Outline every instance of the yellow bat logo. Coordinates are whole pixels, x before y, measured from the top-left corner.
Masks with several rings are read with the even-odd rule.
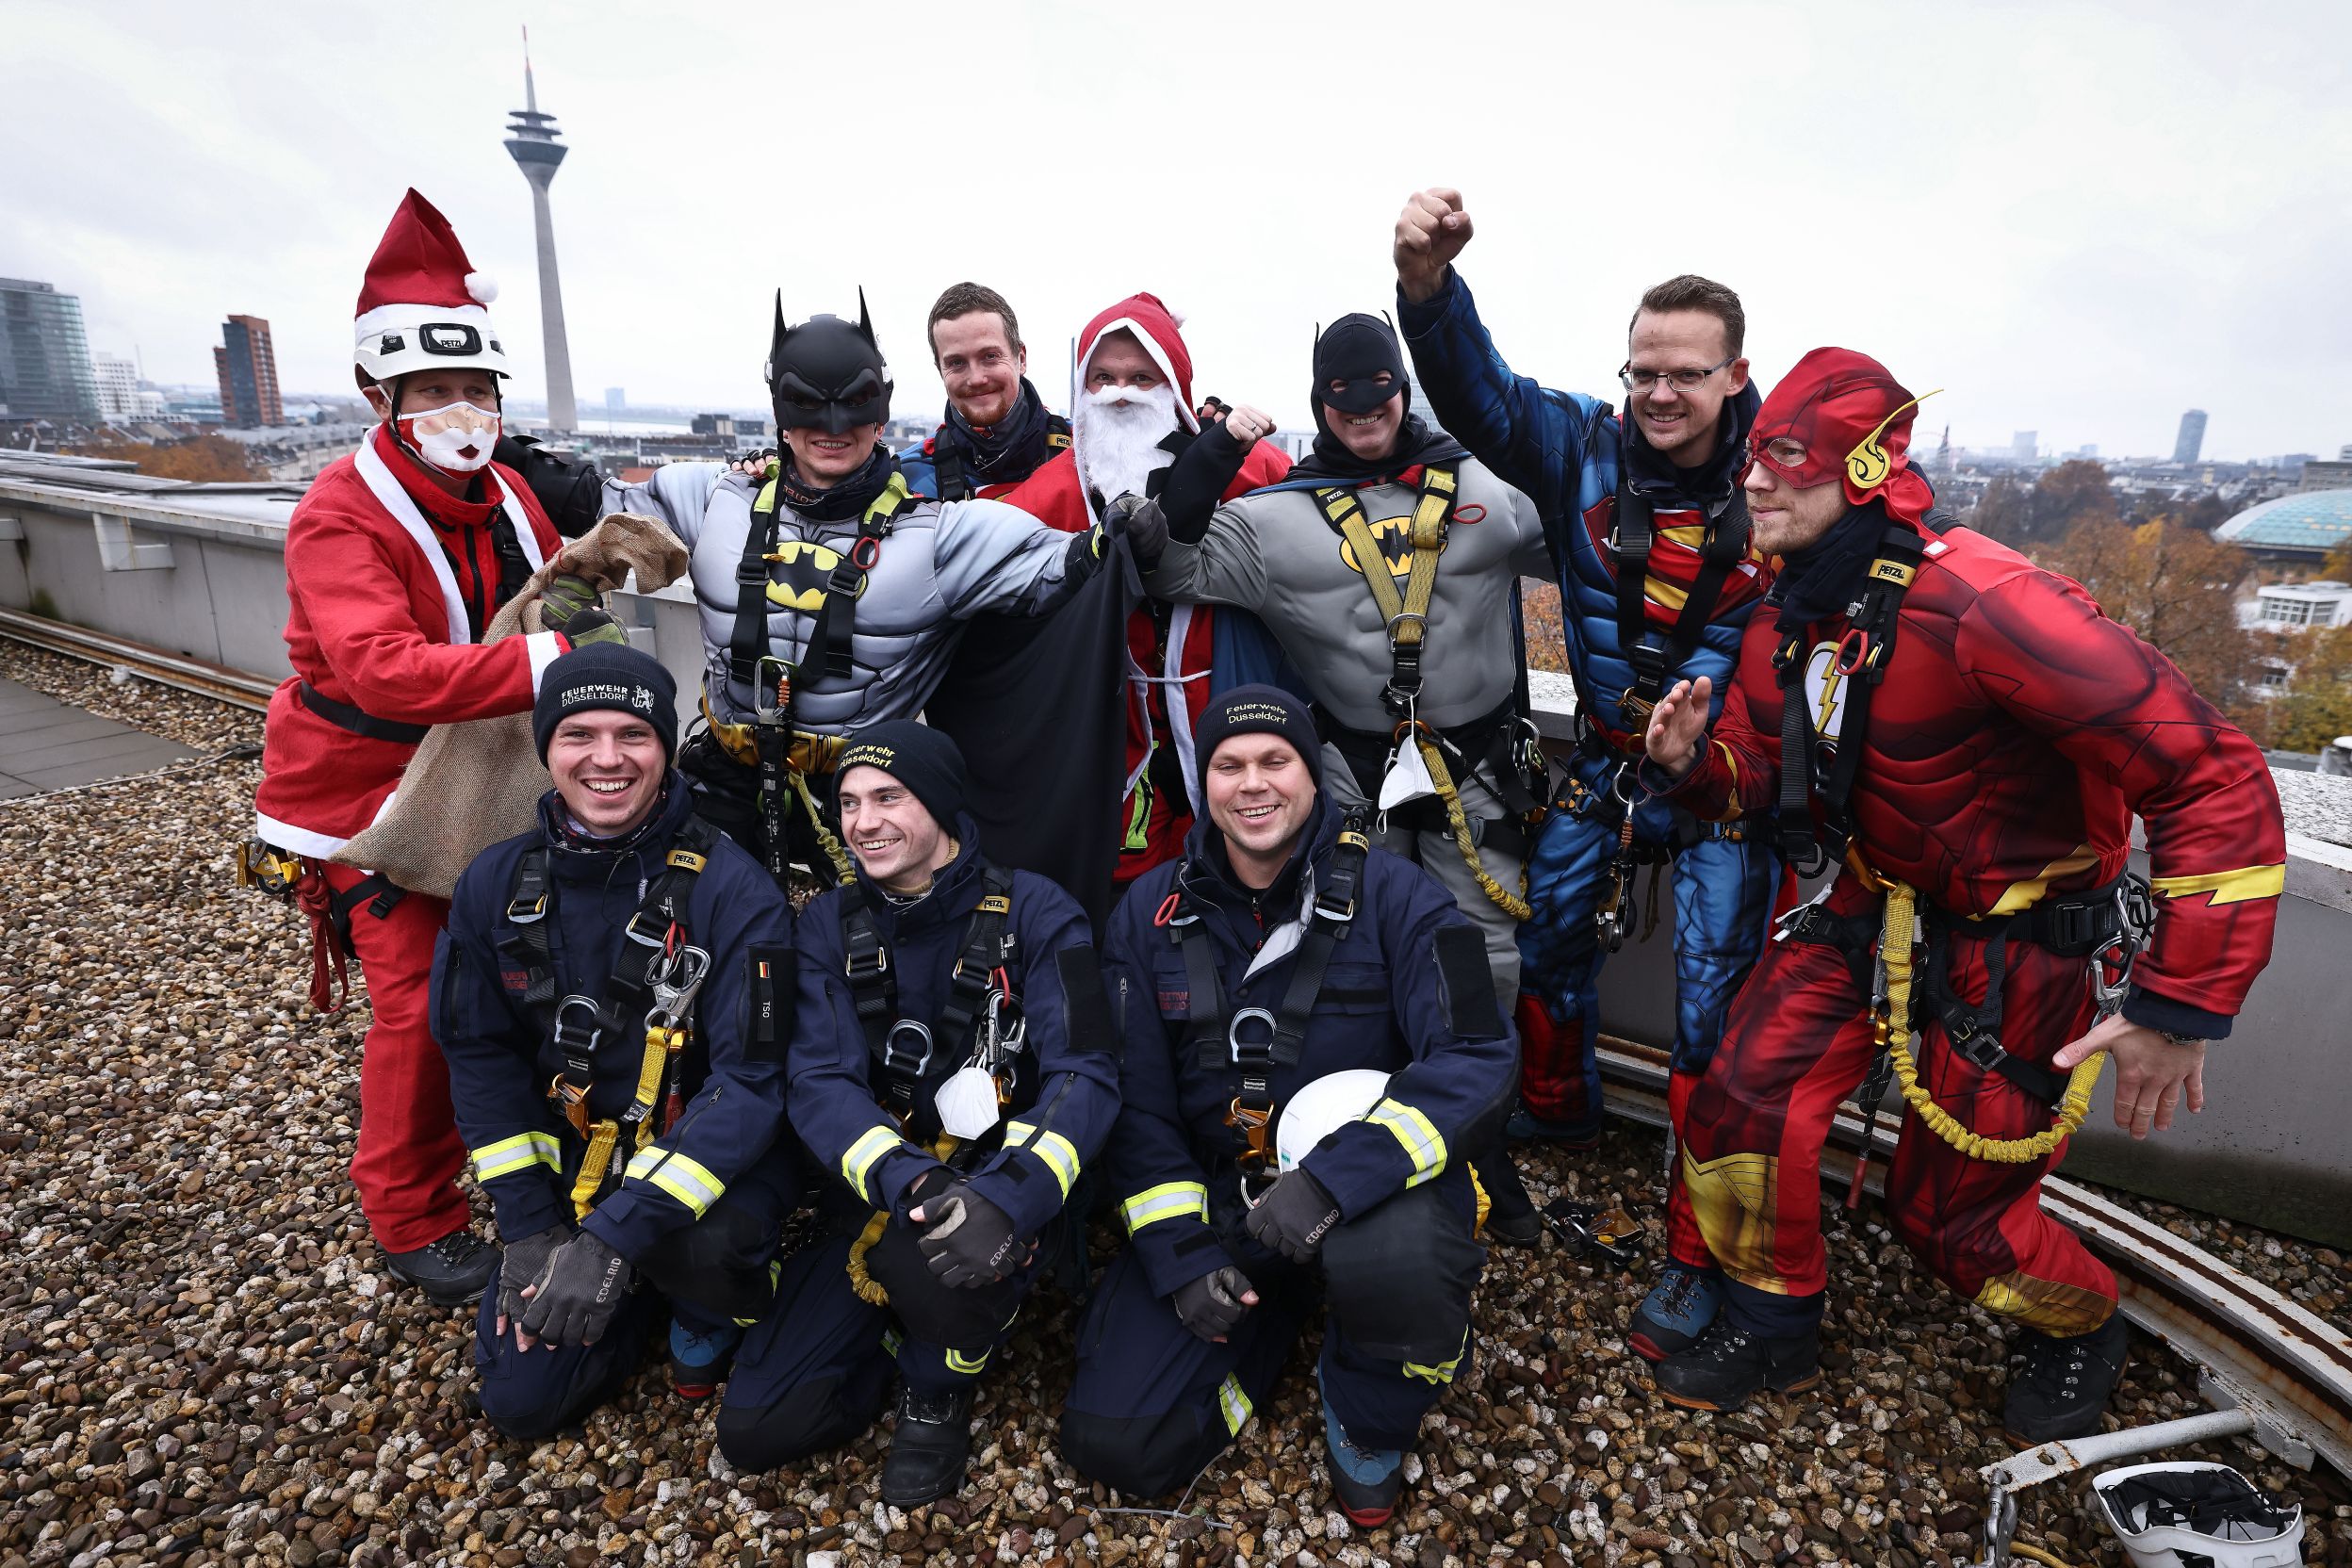
[[[776,568],[765,593],[770,603],[783,609],[813,614],[821,609],[827,595],[829,578],[844,558],[829,547],[812,542],[786,540],[765,558]]]
[[[1365,519],[1392,578],[1402,578],[1410,574],[1413,552],[1411,538],[1412,516],[1404,515],[1386,519]],[[1348,568],[1362,574],[1364,568],[1357,559],[1351,544],[1343,537],[1341,543],[1342,560]],[[1440,555],[1450,544],[1450,534],[1439,548]]]

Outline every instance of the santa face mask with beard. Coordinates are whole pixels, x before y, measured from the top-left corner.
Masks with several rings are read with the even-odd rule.
[[[1144,495],[1149,475],[1171,463],[1173,454],[1159,445],[1177,430],[1179,422],[1174,389],[1165,383],[1147,391],[1113,385],[1084,393],[1076,401],[1072,441],[1086,483],[1107,501],[1125,494]]]
[[[487,411],[461,400],[431,411],[399,416],[398,423],[410,448],[434,467],[452,474],[470,474],[489,464],[502,427],[502,416],[495,410]]]

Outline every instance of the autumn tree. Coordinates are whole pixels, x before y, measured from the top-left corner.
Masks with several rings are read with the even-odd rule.
[[[2029,492],[2005,474],[1995,476],[1963,519],[1968,527],[2000,542],[2018,548],[2030,542]]]
[[[126,443],[81,448],[76,455],[132,462],[139,473],[154,477],[202,482],[249,482],[268,478],[253,466],[241,444],[213,433],[180,442],[160,444]]]
[[[2171,659],[2207,699],[2233,714],[2244,710],[2249,703],[2256,662],[2254,640],[2238,625],[2234,594],[2246,567],[2239,549],[2178,523],[2121,524],[2109,515],[2080,522],[2056,545],[2037,554],[2039,563],[2083,584],[2109,615],[2128,626]]]
[[[2284,637],[2281,657],[2292,665],[2285,687],[2267,705],[2265,743],[2285,750],[2315,752],[2352,732],[2352,626],[2295,633]]]
[[[1570,674],[1560,592],[1555,584],[1525,580],[1521,583],[1523,632],[1527,665],[1530,669]]]

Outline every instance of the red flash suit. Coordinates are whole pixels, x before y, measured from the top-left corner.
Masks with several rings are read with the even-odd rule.
[[[1854,847],[1869,866],[1953,916],[2016,912],[2046,895],[2098,888],[2124,871],[2132,815],[2145,820],[2158,914],[2152,941],[2138,958],[2125,1012],[2134,1021],[2218,1039],[2268,958],[2283,874],[2284,835],[2275,785],[2255,744],[2200,696],[2167,659],[2101,612],[2082,588],[1975,532],[1920,533],[1927,552],[1901,606],[1892,660],[1871,700],[1851,808]],[[1787,1297],[1822,1292],[1819,1156],[1838,1103],[1859,1085],[1874,1054],[1869,995],[1835,948],[1774,940],[1730,1009],[1723,1042],[1690,1103],[1682,1172],[1709,1250],[1733,1281]],[[2055,1336],[2083,1333],[2105,1321],[2116,1299],[2113,1275],[2038,1206],[2039,1179],[2064,1153],[2026,1166],[1971,1160],[1908,1118],[1886,1180],[1891,1227],[1959,1294]],[[1701,814],[1723,819],[1773,801],[1782,770],[1774,605],[1751,620],[1730,692],[1701,758],[1673,795]],[[2083,959],[2009,943],[2001,1041],[2009,1052],[2042,1066],[2095,1021]],[[1921,1010],[1917,1044],[1921,1084],[1961,1123],[1987,1137],[2027,1137],[2050,1126],[2050,1110],[1954,1054],[1931,1008]],[[1803,687],[1824,743],[1834,741],[1843,703],[1828,659],[1814,660]],[[1965,1002],[1984,1003],[1985,943],[1958,934],[1951,941],[1951,983]],[[1849,864],[1827,903],[1833,914],[1868,916],[1879,900]],[[1837,618],[1805,629],[1813,651],[1837,645],[1848,624]]]
[[[259,837],[317,865],[336,893],[358,885],[364,873],[322,862],[378,816],[397,788],[416,744],[355,734],[307,707],[301,687],[379,722],[428,726],[529,710],[545,667],[568,645],[551,631],[476,646],[475,640],[501,602],[496,521],[502,502],[525,561],[535,570],[561,541],[521,477],[495,463],[483,471],[482,502],[459,500],[439,488],[381,425],[358,453],[329,466],[307,491],[289,522],[285,554],[290,612],[285,634],[295,674],[275,692],[267,716],[263,779],[254,799]],[[351,1172],[372,1232],[386,1251],[411,1251],[466,1225],[469,1210],[455,1181],[466,1152],[452,1119],[448,1070],[429,1027],[426,998],[436,937],[448,915],[445,902],[411,891],[381,918],[365,904],[352,912],[352,943],[368,982],[373,1016],[361,1062],[362,1114]]]

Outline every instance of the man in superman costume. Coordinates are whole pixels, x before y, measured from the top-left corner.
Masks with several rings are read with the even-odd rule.
[[[1905,457],[1915,398],[1867,355],[1823,348],[1804,358],[1756,415],[1742,479],[1756,548],[1784,560],[1774,588],[1748,628],[1720,717],[1709,727],[1710,681],[1677,682],[1647,726],[1642,785],[1709,817],[1777,801],[1784,849],[1799,866],[1844,860],[1823,895],[1786,916],[1729,1014],[1722,1044],[1689,1105],[1681,1172],[1707,1246],[1726,1277],[1725,1307],[1702,1339],[1659,1364],[1657,1383],[1671,1403],[1729,1410],[1760,1388],[1789,1392],[1814,1384],[1825,1274],[1820,1222],[1820,1153],[1838,1102],[1882,1070],[1902,1087],[1907,1118],[1885,1184],[1888,1225],[1953,1291],[2019,1324],[2024,1370],[2008,1387],[2005,1425],[2023,1443],[2093,1432],[2125,1359],[2114,1275],[2038,1204],[2040,1183],[2082,1119],[2104,1054],[2116,1061],[2115,1122],[2140,1137],[2201,1106],[2205,1042],[2222,1038],[2270,953],[2285,851],[2278,795],[2260,752],[2162,654],[2101,612],[2081,586],[1967,529],[1936,530],[1929,488]],[[2144,822],[2152,874],[2144,888],[2126,874],[2132,816]]]

